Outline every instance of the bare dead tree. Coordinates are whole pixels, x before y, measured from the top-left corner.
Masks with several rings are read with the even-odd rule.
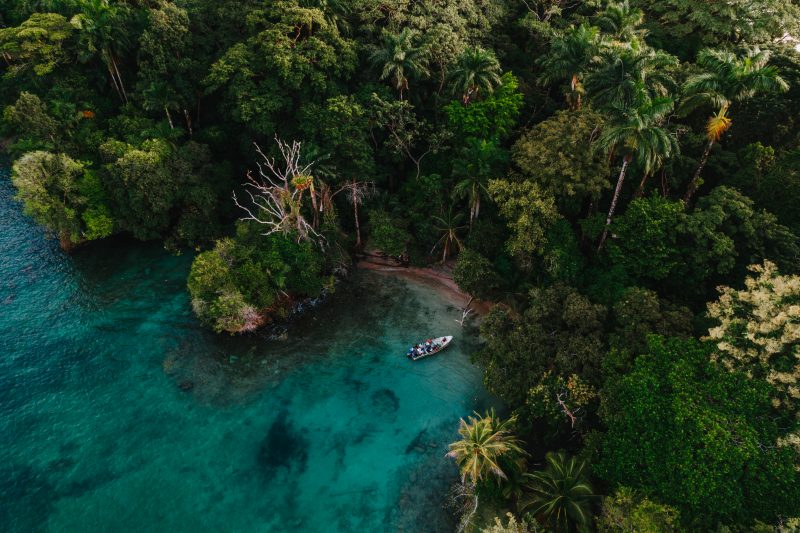
[[[297,240],[310,240],[321,246],[324,245],[324,237],[317,232],[313,224],[309,223],[302,214],[303,200],[304,193],[308,190],[313,198],[311,202],[316,202],[313,180],[309,172],[314,163],[300,164],[301,144],[298,140],[290,144],[283,141],[276,135],[275,140],[282,157],[281,162],[267,156],[255,142],[256,151],[264,161],[257,162],[258,174],[248,171],[247,181],[242,185],[250,200],[250,205],[242,205],[234,192],[233,199],[236,205],[246,213],[240,220],[251,220],[266,227],[265,235],[296,232]]]
[[[556,399],[564,414],[567,416],[571,423],[571,426],[573,429],[577,418],[573,412],[573,411],[569,409],[564,398],[567,394],[565,392],[561,392],[557,394]]]

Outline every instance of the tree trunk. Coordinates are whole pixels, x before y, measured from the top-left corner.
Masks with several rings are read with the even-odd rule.
[[[318,216],[318,210],[317,197],[315,188],[313,184],[313,177],[312,182],[310,186],[310,194],[312,205],[312,209],[313,215],[312,224],[315,229],[317,228],[319,223]]]
[[[120,88],[121,88],[124,101],[127,105],[128,101],[127,94],[116,62],[113,55],[109,54],[109,56],[118,80]]]
[[[198,128],[200,128],[200,117],[201,101],[201,97],[199,93],[198,92],[197,99],[196,114],[196,118],[195,122]]]
[[[168,119],[168,122],[171,129],[174,129],[174,125],[172,120],[171,115],[167,106],[165,104],[164,109],[165,113]]]
[[[352,192],[352,201],[354,208],[354,217],[356,233],[356,249],[357,251],[361,249],[361,238],[359,217],[357,192],[354,186]]]
[[[187,125],[188,131],[191,138],[193,135],[193,131],[191,117],[187,109],[185,107],[184,110],[184,114]]]
[[[691,181],[683,198],[684,204],[688,206],[690,199],[700,185],[700,175],[707,161],[711,149],[714,143],[713,139],[709,141],[704,151],[696,171]]]
[[[598,254],[602,249],[607,236],[609,227],[611,223],[616,207],[623,183],[624,183],[625,175],[630,160],[627,157],[623,159],[623,163],[621,171],[619,175],[617,183],[610,207],[607,217],[606,223],[597,249]]]
[[[114,87],[121,101],[124,101],[122,93],[118,84],[112,68],[110,64],[110,62],[107,66],[110,77]]]
[[[650,173],[645,173],[638,187],[633,196],[633,199],[637,199],[642,197],[644,195],[644,191],[646,183],[650,176]]]

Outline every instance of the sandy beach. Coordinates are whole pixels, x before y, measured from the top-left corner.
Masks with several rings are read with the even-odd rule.
[[[470,304],[471,296],[460,289],[453,279],[451,272],[453,263],[447,263],[433,267],[423,267],[404,266],[389,258],[384,258],[377,254],[369,252],[355,265],[359,268],[394,276],[400,277],[424,284],[437,291],[441,296],[454,305],[462,309],[469,304],[475,315],[483,315],[489,311],[494,303],[475,299]]]

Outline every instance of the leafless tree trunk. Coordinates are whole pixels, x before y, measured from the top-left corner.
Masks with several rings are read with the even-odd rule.
[[[619,175],[615,190],[605,225],[597,250],[598,254],[602,249],[607,236],[609,227],[612,221],[623,183],[624,183],[625,176],[630,159],[627,157],[624,157],[621,171]]]
[[[166,116],[167,116],[169,125],[171,129],[174,129],[174,126],[171,115],[167,106],[165,105],[164,104],[164,109]]]
[[[349,197],[348,200],[352,203],[354,211],[354,220],[356,232],[356,249],[360,251],[362,243],[360,228],[359,210],[358,206],[363,204],[364,200],[374,192],[374,182],[359,182],[354,177],[330,196],[333,197],[342,192],[347,192]]]
[[[125,89],[124,84],[115,59],[111,53],[107,53],[109,57],[118,81],[120,89],[121,89],[123,97],[125,103],[129,103],[128,102],[127,94]]]

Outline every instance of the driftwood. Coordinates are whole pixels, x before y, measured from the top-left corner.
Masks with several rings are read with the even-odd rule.
[[[456,320],[457,324],[458,322],[462,328],[465,321],[474,310],[470,307],[475,297],[471,297],[466,306],[462,310],[462,316],[460,320]]]

